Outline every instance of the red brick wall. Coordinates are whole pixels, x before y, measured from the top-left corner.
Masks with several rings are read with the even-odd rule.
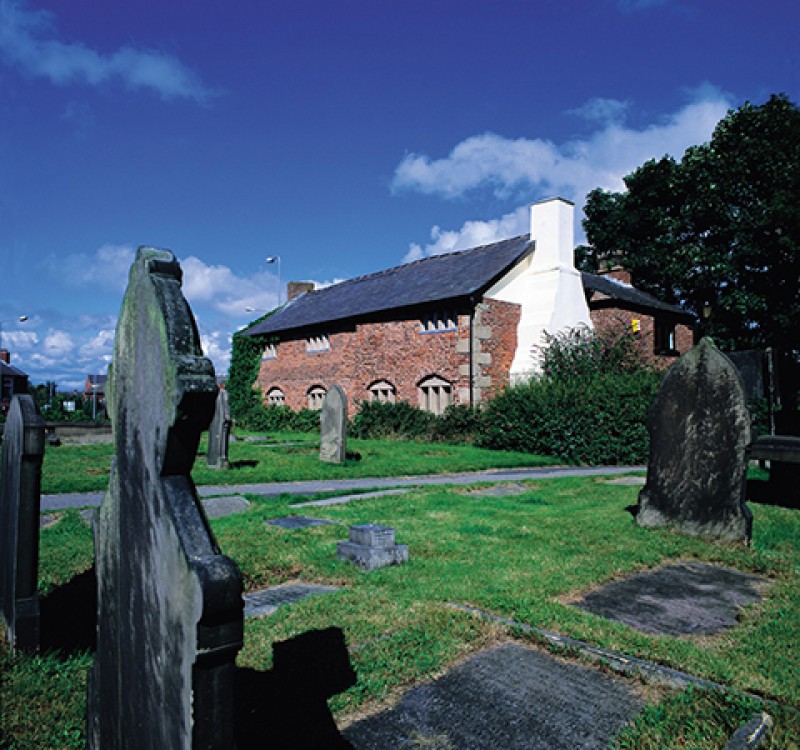
[[[305,339],[281,342],[277,346],[277,358],[262,360],[256,385],[260,388],[266,401],[268,391],[276,386],[284,392],[286,405],[296,410],[307,406],[307,391],[317,384],[327,389],[338,383],[347,395],[350,415],[356,413],[358,401],[369,400],[369,388],[375,381],[386,380],[396,387],[396,400],[418,404],[417,383],[431,375],[436,375],[452,383],[453,403],[469,403],[469,315],[463,314],[458,317],[458,329],[422,334],[419,317],[398,321],[356,325],[355,330],[330,333],[330,350],[307,353]],[[487,299],[479,308],[475,323],[475,367],[476,403],[487,398],[508,382],[508,373],[516,346],[516,330],[519,317],[519,305]]]
[[[641,345],[641,349],[646,359],[662,368],[668,367],[679,355],[684,353],[692,347],[694,337],[692,327],[682,324],[677,324],[675,328],[675,338],[677,354],[656,354],[654,350],[655,317],[617,308],[606,308],[590,311],[590,316],[597,331],[620,330],[632,331],[632,319],[639,319],[640,330],[637,335]]]

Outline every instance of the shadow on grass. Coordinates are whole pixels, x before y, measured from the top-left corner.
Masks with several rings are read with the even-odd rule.
[[[40,601],[40,648],[43,653],[51,651],[66,657],[79,653],[96,650],[96,581],[94,565],[66,583],[54,589]]]
[[[229,468],[232,470],[246,468],[254,468],[259,464],[259,460],[241,460],[237,461],[230,462]]]
[[[338,627],[306,632],[273,646],[273,669],[265,672],[244,668],[237,669],[235,678],[236,738],[238,750],[247,750],[269,746],[281,750],[354,750],[352,745],[340,735],[327,703],[329,698],[355,684],[356,678],[351,666],[342,631]]]

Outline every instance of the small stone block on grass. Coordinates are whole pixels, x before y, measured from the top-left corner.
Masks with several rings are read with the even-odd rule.
[[[262,591],[254,592],[244,595],[244,614],[246,618],[269,615],[275,612],[279,606],[293,604],[313,596],[317,596],[337,591],[339,587],[331,586],[304,584],[282,584]]]
[[[349,541],[337,543],[337,558],[344,560],[348,560],[367,571],[371,571],[392,565],[397,565],[407,562],[409,558],[407,545],[395,544],[395,530],[390,527],[373,524],[351,525]]]

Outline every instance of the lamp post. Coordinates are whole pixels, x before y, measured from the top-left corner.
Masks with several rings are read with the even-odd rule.
[[[4,348],[3,347],[2,342],[2,327],[3,323],[10,322],[14,322],[14,320],[18,322],[24,322],[28,320],[28,315],[21,315],[16,319],[14,319],[0,320],[0,349]]]
[[[281,276],[281,256],[270,256],[265,259],[266,263],[270,264],[277,263],[278,289],[278,306],[280,306],[282,297]]]

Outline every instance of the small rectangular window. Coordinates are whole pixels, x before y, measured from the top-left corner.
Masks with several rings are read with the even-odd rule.
[[[676,333],[674,323],[656,319],[654,333],[654,350],[656,354],[677,354]]]
[[[324,334],[306,338],[306,352],[322,352],[330,349],[330,343],[328,335]]]
[[[277,358],[277,346],[274,344],[268,344],[265,348],[262,355],[262,360],[266,360],[273,359]]]

